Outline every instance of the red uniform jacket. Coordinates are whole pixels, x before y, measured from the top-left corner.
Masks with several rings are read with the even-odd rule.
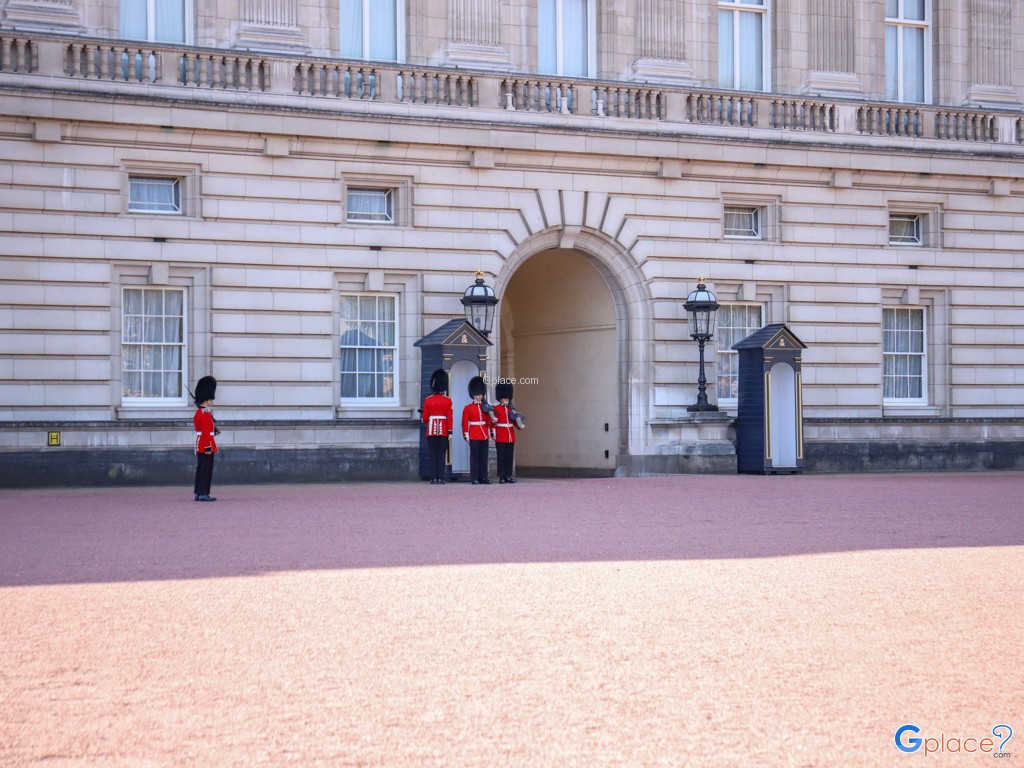
[[[453,413],[452,400],[446,396],[436,393],[426,398],[422,410],[422,421],[426,426],[426,433],[428,437],[449,435],[453,429]]]
[[[497,423],[492,425],[495,442],[500,443],[515,443],[515,430],[519,428],[510,417],[511,407],[499,404],[494,407],[494,412],[497,417]]]
[[[197,454],[204,453],[217,453],[217,448],[214,435],[215,431],[215,421],[213,416],[208,408],[199,407],[194,415],[195,439],[195,449]],[[207,448],[213,449],[207,452]]]
[[[465,438],[469,440],[489,440],[489,427],[491,422],[488,414],[484,413],[481,404],[472,402],[465,406],[462,416],[462,431]]]

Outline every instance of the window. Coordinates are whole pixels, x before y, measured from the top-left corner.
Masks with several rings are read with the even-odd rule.
[[[762,235],[761,221],[762,221],[761,209],[756,206],[726,206],[724,210],[724,237],[729,238],[741,238],[760,239]]]
[[[738,395],[738,354],[732,346],[763,326],[763,310],[761,304],[721,304],[717,313],[716,341],[717,345],[716,362],[717,384],[717,397],[720,405],[735,407],[735,402]]]
[[[187,43],[186,32],[191,23],[191,8],[182,0],[120,0],[120,35],[128,39]]]
[[[718,11],[718,36],[719,86],[723,88],[762,91],[770,90],[769,65],[770,43],[769,0],[719,0]]]
[[[883,309],[883,398],[888,404],[896,401],[906,404],[926,404],[926,362],[925,309],[913,307],[891,307]]]
[[[885,0],[886,99],[895,101],[914,102],[922,103],[930,99],[930,49],[929,28],[930,0]]]
[[[122,399],[128,401],[142,401],[165,404],[171,401],[181,403],[184,397],[184,383],[187,373],[183,364],[186,359],[185,291],[177,289],[125,288],[122,294]]]
[[[340,56],[347,58],[381,61],[400,61],[404,59],[404,0],[340,0]]]
[[[349,188],[347,192],[347,221],[358,223],[375,223],[394,224],[394,191],[390,189]]]
[[[389,400],[398,402],[395,384],[397,377],[397,296],[362,294],[346,294],[341,296],[340,346],[341,350],[341,400]]]
[[[576,77],[590,77],[594,69],[594,53],[593,36],[594,24],[592,0],[538,0],[538,72]]]
[[[923,245],[923,216],[919,214],[890,214],[889,233],[889,243],[896,245]]]
[[[128,210],[134,212],[142,212],[176,214],[182,214],[181,178],[135,176],[129,176],[129,201]]]

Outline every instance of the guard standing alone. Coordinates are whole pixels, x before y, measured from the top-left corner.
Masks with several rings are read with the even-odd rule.
[[[197,409],[194,415],[195,447],[197,462],[194,487],[195,501],[210,502],[217,501],[210,494],[214,464],[214,458],[217,452],[215,437],[219,433],[210,407],[215,397],[217,382],[213,376],[204,376],[197,382],[194,397]]]
[[[428,447],[431,484],[445,484],[445,458],[449,445],[449,440],[453,427],[453,402],[446,394],[449,384],[448,374],[442,369],[437,369],[431,376],[430,387],[433,394],[425,399],[422,410],[422,420],[426,427],[426,436]]]

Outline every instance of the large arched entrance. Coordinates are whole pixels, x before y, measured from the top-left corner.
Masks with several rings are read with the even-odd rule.
[[[527,417],[527,426],[516,447],[516,463],[523,474],[559,474],[604,475],[613,474],[620,449],[622,409],[620,386],[622,353],[620,326],[613,294],[604,276],[590,260],[575,250],[551,249],[532,255],[515,271],[503,292],[500,321],[500,375],[515,379],[515,404]]]

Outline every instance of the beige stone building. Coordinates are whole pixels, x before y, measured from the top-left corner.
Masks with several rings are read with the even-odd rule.
[[[1024,7],[1010,0],[211,0],[5,0],[0,7],[0,462],[4,483],[187,482],[192,467],[189,386],[206,373],[219,379],[217,416],[223,428],[220,481],[415,476],[422,370],[416,341],[463,311],[459,300],[479,269],[501,299],[485,372],[517,380],[516,402],[529,419],[516,457],[523,470],[595,474],[735,470],[736,342],[767,323],[784,323],[803,343],[801,445],[808,470],[1024,467]],[[690,414],[697,390],[698,354],[682,304],[702,276],[719,299],[718,328],[707,349],[708,394],[718,414]]]

